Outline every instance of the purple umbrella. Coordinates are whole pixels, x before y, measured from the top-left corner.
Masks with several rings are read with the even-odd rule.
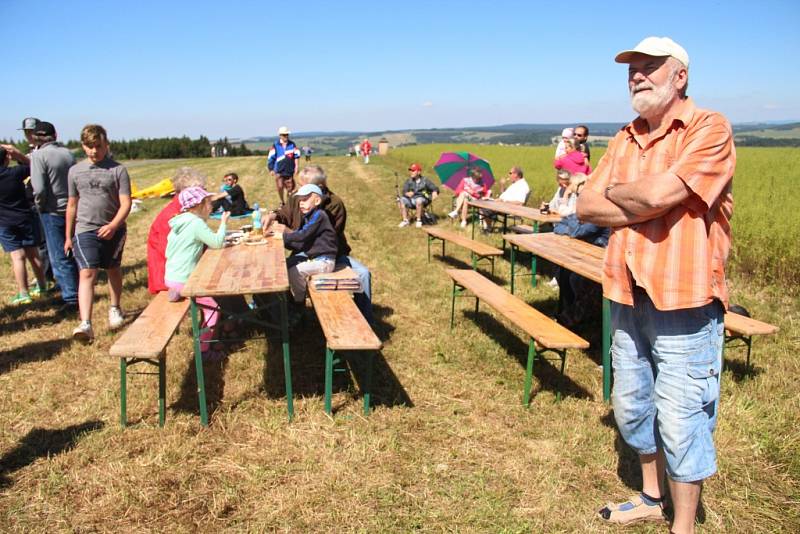
[[[483,182],[487,188],[491,188],[495,180],[489,163],[485,160],[467,152],[446,152],[442,153],[434,168],[441,181],[443,186],[447,187],[454,191],[457,188],[463,178],[467,176],[472,168],[476,168],[480,170],[483,178]]]

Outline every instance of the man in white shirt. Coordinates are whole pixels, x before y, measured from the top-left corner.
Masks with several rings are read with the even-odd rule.
[[[510,184],[500,195],[497,200],[513,204],[524,205],[526,202],[530,193],[530,188],[523,176],[523,170],[517,166],[513,166],[508,173]],[[490,210],[480,210],[483,229],[488,231],[492,222],[496,217],[494,212]],[[486,199],[491,201],[491,198]]]

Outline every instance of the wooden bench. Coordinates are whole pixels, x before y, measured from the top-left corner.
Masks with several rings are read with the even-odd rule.
[[[166,398],[166,347],[189,309],[189,300],[185,299],[178,302],[169,302],[167,292],[159,292],[145,309],[110,348],[110,356],[120,357],[120,423],[124,428],[127,424],[127,382],[128,366],[138,363],[147,363],[158,367],[159,414],[159,426],[163,427],[165,420]],[[135,373],[139,374],[155,374],[153,373]]]
[[[561,361],[560,373],[563,378],[567,349],[589,349],[589,342],[583,339],[478,273],[470,270],[447,269],[446,272],[453,282],[450,329],[454,327],[455,299],[466,289],[475,296],[475,312],[477,313],[481,300],[526,333],[530,337],[523,397],[523,405],[529,405],[534,361],[536,357],[548,351],[556,353]],[[537,350],[537,343],[541,348]],[[560,390],[557,395],[560,399]]]
[[[776,333],[780,329],[776,326],[729,311],[725,313],[724,322],[726,333],[725,343],[737,340],[742,340],[747,348],[746,365],[745,369],[748,374],[751,371],[750,366],[750,360],[752,344],[752,336],[757,335],[771,335]]]
[[[495,247],[468,238],[458,233],[434,227],[423,227],[422,230],[428,234],[428,263],[431,259],[431,243],[435,240],[440,240],[442,243],[442,256],[445,257],[445,243],[448,241],[454,244],[470,250],[471,256],[472,268],[477,270],[477,262],[483,259],[488,259],[491,264],[491,271],[494,275],[494,257],[503,256],[503,251]]]
[[[508,227],[509,231],[516,234],[531,234],[536,233],[532,225],[519,224]]]
[[[348,351],[367,351],[372,352],[381,350],[382,343],[358,309],[350,292],[338,290],[316,290],[311,282],[308,287],[308,292],[326,340],[325,361],[325,411],[331,415],[333,371],[344,371],[334,367],[342,361],[335,357],[337,352]],[[370,405],[371,381],[375,358],[370,354],[366,363],[366,375],[362,389],[364,400],[363,410],[365,415],[369,415]]]

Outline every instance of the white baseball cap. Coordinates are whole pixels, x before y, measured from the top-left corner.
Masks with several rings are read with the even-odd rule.
[[[637,53],[655,57],[672,57],[679,61],[688,69],[689,67],[689,56],[685,49],[668,37],[656,37],[652,36],[644,39],[631,50],[625,50],[618,53],[615,58],[616,63],[629,63],[633,55]]]
[[[278,131],[278,135],[290,135],[290,130],[285,126],[281,126]]]

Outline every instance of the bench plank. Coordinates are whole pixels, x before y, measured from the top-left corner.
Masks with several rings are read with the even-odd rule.
[[[469,270],[446,269],[447,274],[458,284],[470,290],[474,295],[504,316],[546,348],[555,349],[589,349],[589,342],[583,339],[545,315],[475,271]]]
[[[117,340],[110,349],[109,354],[112,356],[130,358],[158,358],[169,342],[181,321],[186,314],[190,304],[189,299],[184,299],[178,302],[169,302],[167,292],[159,292],[145,309]]]
[[[499,256],[503,256],[503,251],[487,244],[470,239],[460,234],[451,231],[445,230],[435,227],[422,227],[422,230],[428,234],[438,239],[442,239],[467,249],[482,257]]]
[[[748,336],[759,335],[771,335],[779,331],[779,327],[751,318],[732,312],[726,312],[724,319],[725,328],[732,333]]]
[[[378,350],[382,349],[382,343],[356,306],[351,293],[347,291],[318,291],[309,283],[308,291],[328,346],[332,350]]]

